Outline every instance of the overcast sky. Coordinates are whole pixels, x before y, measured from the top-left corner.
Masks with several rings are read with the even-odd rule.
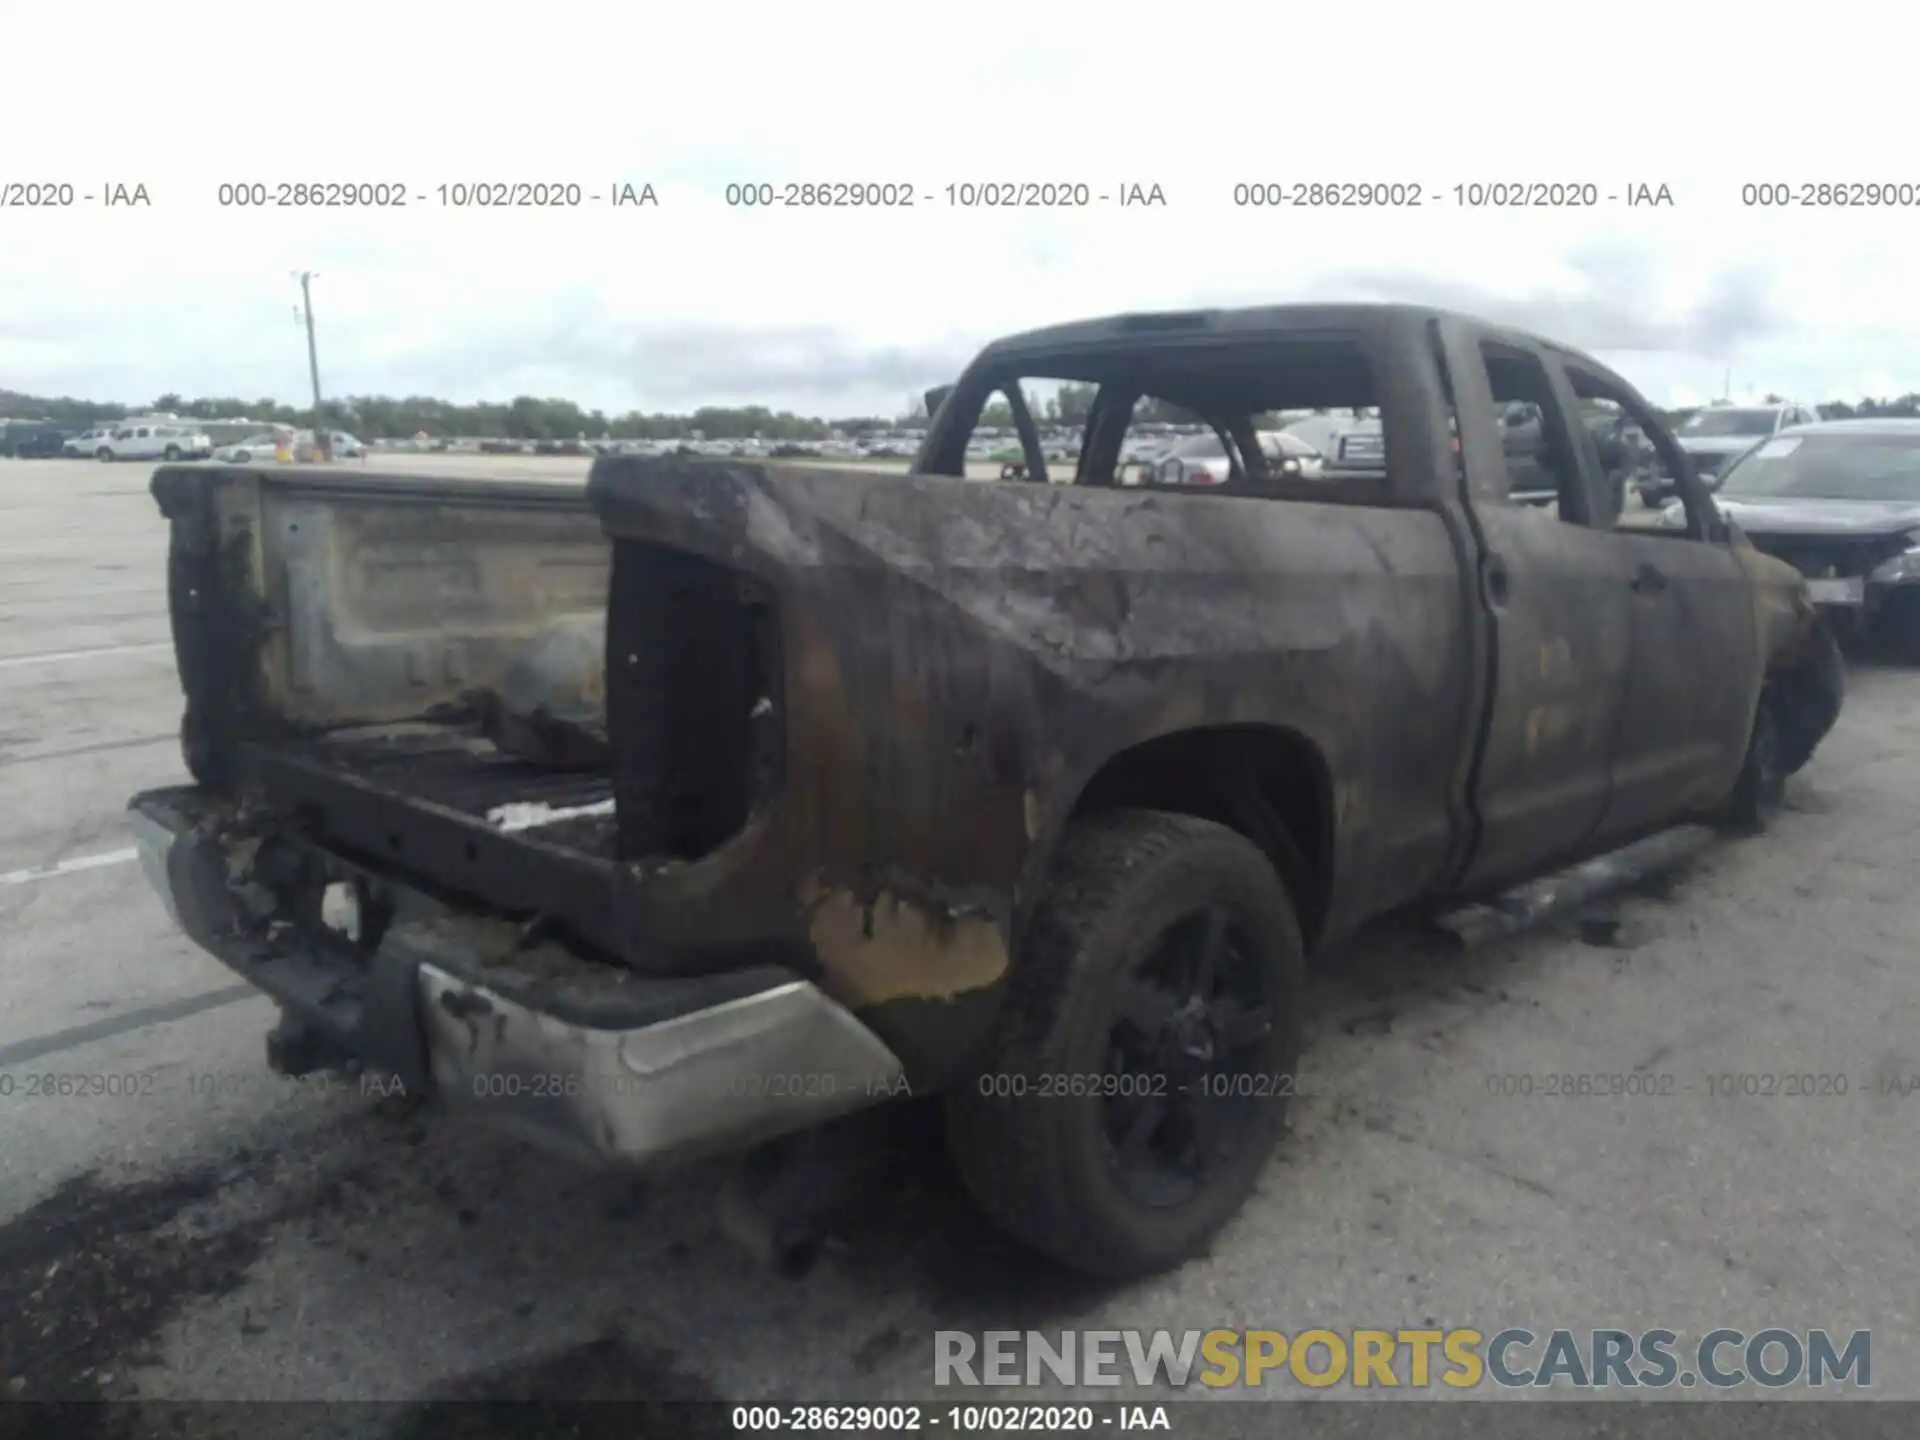
[[[340,4],[316,10],[217,4],[31,7],[9,17],[0,103],[0,181],[69,181],[79,194],[144,183],[149,208],[0,209],[0,388],[140,403],[167,392],[306,400],[309,384],[293,269],[311,269],[326,393],[430,394],[460,401],[554,394],[613,411],[756,402],[817,413],[895,412],[996,333],[1116,310],[1315,299],[1429,300],[1494,316],[1597,351],[1661,404],[1716,396],[1729,369],[1738,399],[1772,390],[1813,401],[1920,390],[1920,210],[1743,209],[1743,183],[1876,181],[1920,187],[1907,127],[1912,52],[1879,20],[1827,8],[1786,22],[1660,7],[1300,6],[868,5]],[[1463,213],[1450,191],[1464,181],[1533,180],[1670,187],[1672,208]],[[654,186],[657,208],[502,212],[439,207],[439,184],[495,179]],[[728,181],[902,181],[937,199],[904,212],[773,213],[728,208]],[[1343,179],[1412,182],[1447,198],[1416,210],[1327,212],[1235,208],[1235,182]],[[395,181],[428,201],[369,213],[239,211],[217,203],[223,181]],[[958,212],[943,202],[947,184],[993,180],[1086,181],[1095,193],[1159,184],[1165,208]]]

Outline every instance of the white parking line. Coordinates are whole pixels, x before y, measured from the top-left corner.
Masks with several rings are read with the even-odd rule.
[[[136,847],[128,847],[123,849],[70,858],[47,867],[16,870],[0,874],[0,885],[15,885],[76,872],[107,867],[136,860],[139,854]]]
[[[171,640],[147,643],[104,647],[6,657],[0,657],[0,669],[142,653],[172,649]]]

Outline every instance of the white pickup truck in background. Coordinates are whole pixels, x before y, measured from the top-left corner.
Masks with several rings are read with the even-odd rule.
[[[103,461],[120,461],[157,460],[174,461],[210,458],[214,450],[211,438],[204,432],[185,424],[142,423],[119,427],[95,446],[94,457]]]

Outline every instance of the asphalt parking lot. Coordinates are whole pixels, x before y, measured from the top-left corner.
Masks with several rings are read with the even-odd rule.
[[[261,1049],[271,1010],[175,931],[133,860],[122,809],[132,791],[184,779],[165,602],[165,528],[146,491],[147,467],[0,461],[0,1291],[0,1383],[19,1396],[417,1401],[439,1393],[878,1401],[929,1397],[935,1330],[1089,1328],[1620,1327],[1871,1330],[1875,1394],[1920,1399],[1920,1087],[1920,893],[1920,674],[1869,663],[1856,668],[1846,711],[1770,836],[1716,847],[1688,874],[1521,942],[1447,959],[1380,932],[1315,982],[1307,1067],[1314,1089],[1258,1196],[1207,1259],[1150,1283],[1114,1288],[1070,1279],[1007,1247],[956,1196],[931,1147],[798,1278],[776,1278],[716,1236],[709,1172],[646,1181],[580,1174],[519,1148],[356,1093],[271,1077]],[[1671,1087],[1619,1098],[1502,1093],[1501,1076],[1671,1075]],[[1715,1076],[1844,1076],[1844,1092],[1791,1097]],[[422,471],[581,469],[581,462],[420,457]]]

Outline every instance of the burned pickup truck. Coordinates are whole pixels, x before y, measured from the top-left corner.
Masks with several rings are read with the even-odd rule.
[[[363,1066],[575,1155],[615,1163],[772,1148],[900,1097],[940,1095],[957,1167],[986,1210],[1038,1249],[1096,1273],[1144,1273],[1190,1256],[1239,1208],[1283,1130],[1286,1085],[1300,1055],[1303,966],[1382,912],[1476,897],[1697,818],[1758,825],[1837,716],[1843,676],[1798,573],[1740,544],[1690,481],[1683,527],[1616,529],[1584,402],[1617,404],[1688,475],[1660,418],[1615,374],[1571,350],[1429,309],[1341,306],[1118,316],[998,341],[943,393],[911,474],[681,457],[602,456],[576,486],[163,466],[152,486],[172,529],[169,587],[192,785],[137,796],[133,816],[152,875],[187,933],[283,1006],[269,1059],[282,1070]],[[1270,468],[1253,420],[1275,410],[1365,407],[1383,416],[1380,467],[1311,479]],[[1118,463],[1143,400],[1204,417],[1233,460],[1218,486],[1116,486]],[[1096,387],[1069,484],[1054,482],[1027,394],[1052,380]],[[1512,504],[1499,416],[1516,402],[1538,408],[1555,505]],[[970,434],[995,399],[1011,407],[1027,459],[1026,481],[964,479]]]

